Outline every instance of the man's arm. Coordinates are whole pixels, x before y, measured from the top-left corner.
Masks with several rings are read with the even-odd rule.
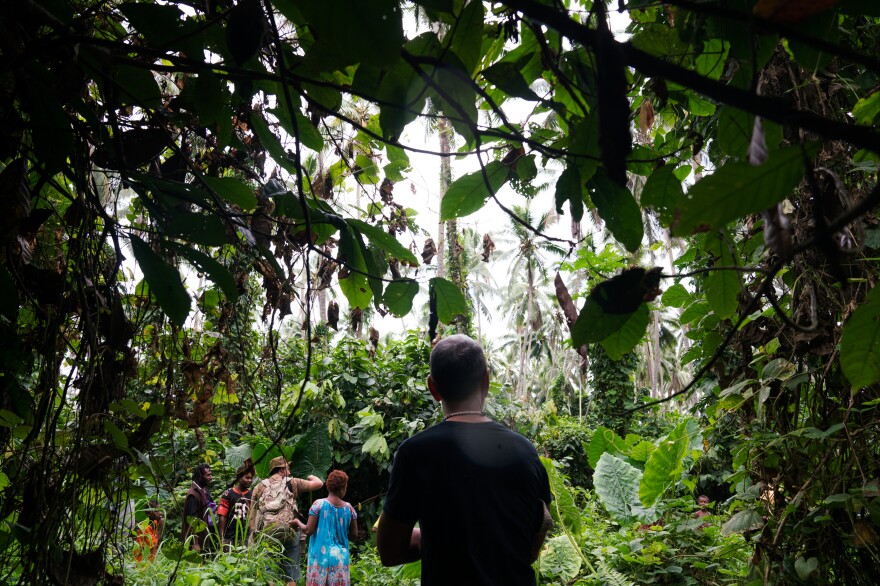
[[[191,534],[193,535],[192,545],[192,549],[197,551],[201,550],[201,541],[198,534],[192,532],[189,518],[198,518],[198,504],[192,495],[188,495],[185,499],[183,517],[183,525],[182,538],[185,543]]]
[[[538,531],[533,535],[530,563],[534,563],[539,557],[540,551],[548,532],[552,528],[554,524],[550,513],[547,504],[542,501],[542,519]]]
[[[256,521],[259,505],[259,499],[263,491],[263,485],[261,482],[253,491],[251,502],[249,509],[249,519],[248,521],[249,531],[252,535],[256,530]]]
[[[420,559],[421,536],[420,529],[414,527],[414,523],[403,523],[392,518],[384,512],[380,515],[377,533],[377,547],[383,566],[393,566],[416,561]]]
[[[324,482],[318,477],[313,475],[309,475],[305,481],[302,481],[308,485],[306,491],[311,492],[321,489],[324,485]]]

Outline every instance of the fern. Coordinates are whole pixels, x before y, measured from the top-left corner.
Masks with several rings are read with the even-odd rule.
[[[598,565],[597,563],[598,569],[597,576],[602,586],[635,586],[635,583],[630,580],[623,574],[612,568],[603,560],[599,560]]]

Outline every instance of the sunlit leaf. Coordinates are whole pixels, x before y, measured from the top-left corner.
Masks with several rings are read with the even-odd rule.
[[[662,495],[678,481],[682,471],[682,464],[689,445],[688,428],[686,420],[677,426],[668,435],[659,441],[645,465],[644,474],[639,485],[639,497],[643,506],[652,507]]]
[[[594,489],[600,501],[612,518],[621,523],[629,523],[637,517],[637,511],[634,507],[640,506],[638,492],[642,474],[639,470],[617,457],[605,452],[596,464],[593,476]]]
[[[326,422],[311,425],[303,436],[295,444],[290,463],[291,475],[298,478],[305,478],[312,474],[324,479],[332,464],[332,448]]]
[[[553,499],[551,503],[546,503],[555,522],[561,524],[566,531],[576,535],[581,533],[582,521],[581,511],[576,502],[573,494],[565,485],[564,477],[559,473],[553,461],[547,458],[541,457],[541,461],[547,473]]]
[[[727,521],[722,525],[721,532],[724,535],[729,535],[757,529],[763,526],[764,522],[761,513],[751,509],[747,509],[736,513]]]
[[[352,307],[364,309],[368,307],[373,295],[373,292],[368,282],[365,256],[366,252],[349,229],[340,230],[340,240],[339,245],[340,257],[345,263],[341,268],[339,274],[339,284],[340,288]]]
[[[440,214],[442,220],[447,220],[467,216],[481,209],[485,204],[487,199],[501,187],[508,178],[509,167],[498,161],[493,161],[485,166],[485,178],[482,170],[467,174],[457,179],[451,184],[442,198]]]
[[[133,234],[130,238],[132,249],[151,292],[156,298],[163,310],[174,323],[179,326],[183,325],[189,313],[191,305],[191,298],[185,289],[179,273],[176,268],[172,267],[153,251],[148,243]]]
[[[695,231],[722,227],[729,222],[761,211],[787,198],[804,176],[804,156],[811,158],[816,149],[814,145],[803,149],[799,146],[771,152],[767,162],[759,166],[753,166],[745,162],[735,162],[726,164],[692,186],[686,199],[681,202],[678,219],[672,228],[675,235],[688,235]]]
[[[430,280],[429,285],[433,290],[436,297],[436,301],[438,317],[441,322],[445,324],[451,324],[458,315],[462,315],[467,313],[467,302],[463,294],[459,288],[449,280],[439,277],[435,277]]]
[[[644,231],[641,210],[629,190],[613,181],[603,173],[596,173],[588,184],[590,196],[600,216],[606,223],[607,227],[618,241],[628,250],[632,252],[640,247]]]
[[[167,233],[172,236],[183,238],[190,242],[210,246],[221,246],[227,242],[226,226],[218,215],[183,212],[176,212],[172,217],[166,228]]]
[[[419,286],[416,281],[408,279],[394,280],[386,286],[383,298],[384,303],[393,314],[400,317],[408,314],[412,309],[413,300],[419,290]]]
[[[229,300],[234,302],[239,298],[239,291],[232,273],[218,261],[210,256],[202,252],[187,246],[172,244],[170,246],[176,250],[188,261],[200,271],[205,273],[211,281],[215,283]]]
[[[219,195],[228,201],[239,206],[246,211],[256,209],[257,201],[254,189],[250,186],[239,179],[231,177],[203,177],[204,182]]]
[[[647,304],[642,303],[637,310],[628,316],[621,327],[599,342],[612,360],[618,360],[633,350],[644,337],[650,318],[650,312]]]
[[[607,452],[613,455],[623,455],[626,451],[626,447],[624,439],[619,437],[615,432],[600,425],[596,429],[587,448],[587,454],[590,467],[594,469],[603,453]]]
[[[840,363],[845,375],[853,387],[859,389],[870,385],[880,380],[880,288],[875,287],[868,294],[866,299],[850,316],[843,328],[840,343]]]

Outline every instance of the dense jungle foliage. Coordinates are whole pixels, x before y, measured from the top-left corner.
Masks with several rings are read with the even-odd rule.
[[[215,499],[248,457],[265,477],[269,458],[284,453],[298,476],[345,469],[366,540],[354,545],[354,584],[417,584],[419,567],[381,568],[368,530],[379,513],[393,453],[401,441],[441,419],[424,385],[431,339],[467,331],[487,347],[494,379],[487,411],[534,441],[551,477],[556,525],[535,567],[540,584],[873,584],[880,571],[880,288],[880,188],[876,179],[880,157],[880,5],[871,0],[221,0],[0,0],[0,338],[0,582],[12,584],[265,584],[279,546],[271,540],[203,558],[179,542],[182,501],[194,466],[207,461],[215,472]],[[155,561],[136,562],[134,535],[153,499],[166,514],[165,538]],[[417,158],[428,156],[439,171],[439,218],[423,212],[430,195],[416,188]],[[466,223],[481,214],[507,218],[507,230],[479,233]],[[709,496],[708,516],[695,515],[700,494]],[[400,317],[410,328],[379,332]]]

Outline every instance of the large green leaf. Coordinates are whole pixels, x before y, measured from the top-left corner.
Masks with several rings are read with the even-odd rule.
[[[599,342],[612,360],[618,360],[628,353],[632,351],[643,338],[650,320],[650,312],[647,304],[642,303],[636,311],[629,315],[620,328]]]
[[[310,425],[306,433],[295,443],[292,459],[290,463],[291,473],[294,477],[305,478],[310,475],[314,475],[324,479],[333,462],[332,455],[332,447],[326,422]]]
[[[368,237],[371,243],[394,257],[404,261],[415,267],[419,266],[418,260],[414,254],[409,249],[405,247],[395,238],[380,228],[366,223],[360,220],[350,219],[347,223]]]
[[[340,230],[339,250],[341,259],[345,260],[345,264],[339,271],[339,284],[340,288],[352,307],[364,309],[369,306],[373,293],[368,281],[365,254],[366,252],[352,233],[350,227]]]
[[[155,297],[162,309],[175,325],[182,326],[186,320],[191,306],[191,299],[184,286],[178,270],[167,263],[151,249],[150,245],[133,234],[130,238],[133,252],[151,292]]]
[[[676,283],[667,289],[663,294],[661,298],[662,303],[666,306],[669,307],[681,308],[693,297],[681,283]]]
[[[247,211],[255,209],[257,204],[255,192],[253,188],[239,179],[232,177],[206,177],[202,179],[210,188],[223,198],[232,203],[239,206],[242,210]]]
[[[427,99],[427,88],[426,83],[410,64],[404,61],[398,61],[382,78],[378,92],[378,100],[381,105],[379,120],[384,137],[392,141],[397,140],[405,127],[417,117],[424,107]],[[405,44],[404,49],[410,54],[421,57],[439,58],[442,48],[435,34],[427,31]],[[427,69],[426,74],[431,72]]]
[[[399,317],[406,315],[411,311],[414,298],[419,290],[419,286],[416,281],[409,279],[394,280],[386,286],[383,298],[384,303],[393,314]]]
[[[194,108],[200,122],[207,126],[218,123],[224,115],[228,115],[229,93],[225,83],[215,74],[211,70],[201,71],[195,80],[192,99]]]
[[[468,74],[473,74],[480,62],[484,31],[484,7],[482,2],[469,2],[458,16],[457,21],[450,31],[451,40],[450,47],[453,52],[460,60]]]
[[[183,257],[200,271],[205,273],[223,292],[227,299],[234,302],[239,298],[239,291],[234,278],[230,271],[218,261],[205,253],[183,245],[173,244],[168,245],[180,253]]]
[[[583,216],[584,206],[584,191],[580,176],[580,169],[578,165],[568,164],[557,181],[555,194],[556,208],[558,213],[562,213],[562,204],[566,201],[570,201],[570,209],[573,221],[580,222]]]
[[[599,214],[615,238],[629,251],[633,252],[639,248],[644,232],[641,210],[629,190],[609,179],[604,172],[597,172],[588,184],[590,196]]]
[[[542,575],[552,579],[556,578],[564,584],[570,584],[580,572],[582,561],[581,553],[574,544],[568,535],[559,535],[546,541],[545,545],[541,552],[539,567]]]
[[[277,117],[282,127],[290,136],[295,137],[298,135],[303,145],[317,152],[321,152],[324,147],[324,141],[319,129],[314,126],[298,109],[294,109],[294,117],[292,118],[286,106],[286,100],[279,100],[283,106],[269,111]],[[295,119],[296,125],[293,124]]]
[[[599,425],[596,429],[587,448],[588,461],[591,468],[595,469],[602,454],[607,452],[613,455],[623,455],[627,450],[625,441],[617,435],[614,431]]]
[[[388,459],[389,451],[387,441],[382,433],[376,430],[364,443],[362,447],[362,452],[373,456],[380,460]]]
[[[754,115],[730,106],[722,106],[719,111],[717,137],[718,146],[728,155],[742,159],[746,157],[752,138],[754,126]],[[766,146],[771,151],[777,149],[782,139],[782,127],[777,124],[767,120],[762,120],[762,124]]]
[[[429,288],[433,290],[436,300],[437,313],[440,321],[445,324],[449,324],[453,322],[456,317],[467,313],[467,302],[461,290],[452,282],[444,278],[438,277],[434,277],[429,282]]]
[[[653,171],[645,183],[640,196],[642,205],[654,208],[659,214],[662,222],[669,223],[672,218],[672,212],[683,198],[684,194],[682,183],[675,175],[675,165],[667,164]]]
[[[263,146],[272,158],[272,160],[292,175],[296,175],[297,171],[296,167],[278,138],[273,133],[265,119],[254,112],[250,117],[250,124],[253,131]]]
[[[294,449],[292,446],[276,445],[272,445],[267,442],[257,442],[253,445],[252,454],[252,460],[259,477],[264,478],[268,477],[270,472],[269,466],[272,459],[283,455],[290,464]]]
[[[736,313],[739,303],[739,295],[741,291],[740,274],[737,270],[715,270],[710,272],[705,281],[706,298],[712,311],[721,319],[727,319]],[[716,266],[723,267],[730,267],[738,265],[731,249],[727,239],[719,230],[717,246],[720,256],[716,262]]]
[[[227,242],[226,228],[222,219],[217,215],[175,211],[166,227],[167,233],[172,236],[183,238],[189,242],[209,246],[221,246]]]
[[[805,151],[800,147],[790,147],[771,152],[767,161],[758,167],[745,162],[728,163],[694,184],[678,210],[680,215],[673,227],[674,234],[678,236],[688,235],[695,231],[720,228],[731,221],[764,210],[788,197],[804,176],[804,156],[811,157],[815,152],[815,146],[808,146]]]
[[[644,474],[639,485],[639,499],[643,506],[652,507],[662,495],[679,479],[682,469],[682,463],[689,445],[688,428],[687,423],[683,422],[658,443],[645,465]]]
[[[567,532],[576,535],[580,534],[582,525],[582,514],[571,491],[566,487],[563,476],[557,470],[555,464],[552,460],[542,457],[541,461],[547,473],[553,499],[551,503],[547,503],[555,522],[563,526]]]
[[[587,300],[577,319],[571,329],[573,343],[575,347],[585,344],[600,342],[619,332],[627,326],[627,332],[621,333],[619,338],[609,341],[609,344],[616,352],[630,343],[648,310],[645,304],[641,304],[633,313],[607,314],[602,308],[599,302],[591,295]],[[640,338],[644,330],[637,334]],[[628,323],[635,316],[634,322]]]
[[[499,62],[489,67],[482,71],[482,76],[488,81],[502,91],[511,96],[533,101],[540,100],[539,96],[532,90],[522,75],[520,68],[517,64],[509,62]]]
[[[844,374],[854,388],[859,389],[875,383],[880,379],[880,287],[876,287],[869,292],[865,301],[851,315],[844,326],[840,342],[840,361]]]
[[[392,65],[398,58],[404,41],[402,21],[402,9],[397,3],[384,0],[323,0],[296,3],[296,7],[305,19],[316,41],[306,55],[307,67],[328,71],[356,63],[365,63],[378,66]]]
[[[722,525],[721,533],[726,536],[735,533],[744,533],[742,532],[758,529],[764,525],[763,517],[760,512],[752,509],[748,509],[738,512]]]
[[[244,463],[247,459],[252,457],[253,448],[250,444],[244,443],[237,446],[231,446],[226,449],[224,460],[225,463],[230,469],[235,470]]]
[[[119,64],[111,74],[112,79],[122,103],[130,105],[137,105],[149,109],[161,107],[162,95],[153,73],[147,69],[124,64]]]
[[[639,493],[639,485],[643,474],[636,468],[621,459],[606,452],[602,454],[595,467],[593,478],[595,492],[602,504],[614,520],[622,524],[629,523],[636,518],[640,508]]]
[[[483,207],[490,196],[498,191],[508,178],[508,167],[499,161],[493,161],[485,166],[485,178],[482,170],[467,174],[454,181],[449,187],[443,197],[441,203],[440,215],[442,221],[466,216],[477,211]]]

